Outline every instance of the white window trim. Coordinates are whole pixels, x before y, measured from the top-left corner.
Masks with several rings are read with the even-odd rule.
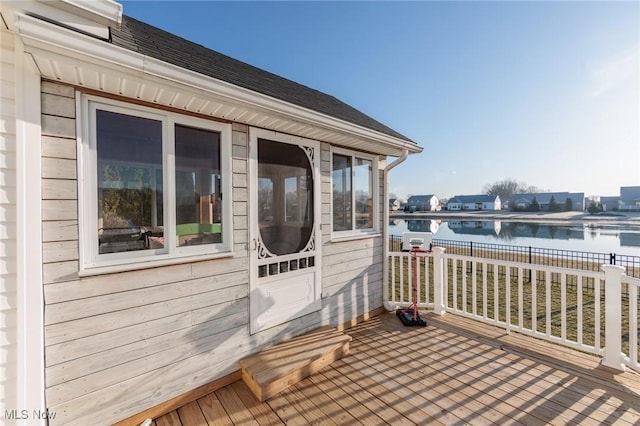
[[[340,148],[332,146],[330,150],[331,201],[331,240],[335,242],[353,239],[357,239],[380,236],[380,209],[379,200],[380,196],[379,191],[379,170],[378,157],[374,155],[364,153],[357,151]],[[351,181],[353,186],[354,178],[355,158],[359,158],[372,161],[373,223],[373,228],[359,229],[355,229],[355,211],[352,218],[352,229],[343,231],[334,231],[333,220],[333,154],[349,156],[352,158],[352,174]],[[355,192],[352,190],[352,204],[355,210]]]
[[[78,200],[80,239],[79,237],[80,276],[125,271],[223,257],[233,256],[233,208],[231,162],[231,125],[118,101],[77,93],[77,99],[80,116],[77,123],[78,137]],[[161,249],[151,249],[98,255],[97,215],[97,157],[95,131],[95,108],[161,121],[163,126],[162,135],[164,231],[165,246]],[[223,199],[222,212],[222,243],[183,247],[177,247],[175,204],[175,124],[199,128],[220,133],[220,173],[223,177],[221,187]]]

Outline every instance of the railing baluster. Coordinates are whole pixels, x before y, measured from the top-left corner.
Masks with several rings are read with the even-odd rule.
[[[496,272],[494,275],[494,283],[493,281],[494,287],[493,291],[494,299],[494,308],[493,306],[494,313],[493,318],[495,322],[498,322],[499,318],[499,283],[500,267],[498,266],[497,265]]]
[[[483,316],[485,320],[488,318],[488,302],[487,285],[488,273],[487,268],[487,264],[484,264],[483,269],[482,280],[483,302],[482,301]],[[495,265],[492,265],[493,270],[495,275]]]
[[[561,340],[566,343],[567,335],[566,323],[567,321],[567,303],[566,280],[567,276],[566,273],[562,273],[561,276],[561,284],[560,282],[561,288]]]
[[[467,273],[468,261],[464,259],[463,263],[462,278],[462,311],[466,313],[467,311],[468,313],[467,300]]]
[[[547,337],[551,337],[551,313],[552,309],[551,302],[551,271],[546,271],[545,278],[545,305],[546,313],[545,330]]]
[[[397,256],[393,256],[392,255],[390,265],[391,263],[391,278],[390,276],[391,284],[391,299],[392,303],[397,301],[396,296],[396,276],[395,272],[396,268],[395,268]]]
[[[417,281],[416,286],[417,291],[416,293],[417,301],[419,304],[421,300],[420,297],[422,285],[422,279],[421,268],[422,258],[416,257],[416,262],[415,266],[416,270],[416,277]],[[412,288],[413,282],[410,287],[411,290]]]
[[[524,329],[523,314],[523,302],[524,304],[523,297],[523,268],[519,266],[518,271],[518,324],[519,328]]]
[[[577,331],[577,343],[582,346],[583,343],[583,320],[582,322],[583,314],[583,296],[582,292],[583,286],[582,284],[584,277],[578,277],[577,282],[577,289],[576,287],[577,295],[577,319],[576,323]]]
[[[601,311],[600,289],[601,285],[600,280],[594,280],[594,342],[594,346],[597,350],[601,348],[601,340],[600,336],[601,332],[601,323],[600,319]]]
[[[534,333],[537,333],[537,289],[538,275],[537,270],[530,270],[530,274],[534,273],[532,278],[530,278],[531,296],[531,313],[532,329]]]
[[[425,302],[428,303],[430,302],[430,276],[431,278],[430,269],[430,263],[429,258],[425,258],[424,261],[425,292],[424,291],[425,297]]]
[[[453,278],[452,282],[453,290],[453,308],[456,312],[458,310],[457,295],[457,268],[458,260],[454,258],[453,263]]]
[[[404,266],[404,261],[406,257],[404,254],[400,259],[400,302],[405,302],[404,297]],[[409,269],[409,277],[411,277],[411,270]],[[411,262],[406,262],[409,264],[407,265],[411,265]],[[411,266],[407,266],[407,268],[410,268]]]
[[[511,267],[506,267],[505,272],[505,319],[506,329],[508,334],[510,333],[511,323]]]
[[[472,262],[472,269],[471,267],[472,273],[472,312],[475,317],[477,314],[477,267],[478,263],[476,262]]]

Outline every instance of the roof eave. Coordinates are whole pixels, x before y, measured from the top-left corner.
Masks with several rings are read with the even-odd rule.
[[[16,19],[16,29],[37,62],[39,54],[43,56],[43,60],[50,60],[45,53],[53,53],[64,56],[64,60],[73,60],[95,66],[99,65],[101,70],[111,70],[127,74],[136,82],[152,83],[160,81],[201,94],[224,100],[232,105],[252,111],[268,112],[281,118],[306,125],[336,135],[326,141],[339,144],[340,140],[354,138],[359,142],[358,148],[378,154],[398,156],[406,149],[410,153],[420,153],[424,149],[412,141],[395,137],[321,113],[211,77],[92,38],[30,16],[19,14]],[[88,87],[90,86],[77,81],[77,64],[66,75],[58,75],[44,76],[72,84]],[[103,87],[89,87],[97,90],[108,91]],[[245,124],[256,125],[248,120]],[[41,70],[48,68],[43,66]]]

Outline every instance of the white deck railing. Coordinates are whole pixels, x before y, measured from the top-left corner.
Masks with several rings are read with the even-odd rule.
[[[602,272],[589,271],[449,254],[442,248],[435,247],[431,257],[414,259],[406,252],[389,252],[387,283],[385,287],[386,307],[393,309],[409,305],[412,301],[411,279],[416,276],[418,306],[441,314],[450,313],[475,319],[503,328],[509,332],[514,331],[601,356],[603,365],[618,369],[630,368],[640,371],[638,359],[638,303],[640,279],[627,276],[623,267],[612,265],[602,265]]]

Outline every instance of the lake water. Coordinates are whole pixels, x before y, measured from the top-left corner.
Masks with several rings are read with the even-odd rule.
[[[432,232],[437,239],[537,247],[603,253],[611,253],[640,256],[640,225],[580,223],[555,224],[532,222],[453,220],[405,219],[390,219],[390,234],[401,236],[404,231],[421,232]]]

